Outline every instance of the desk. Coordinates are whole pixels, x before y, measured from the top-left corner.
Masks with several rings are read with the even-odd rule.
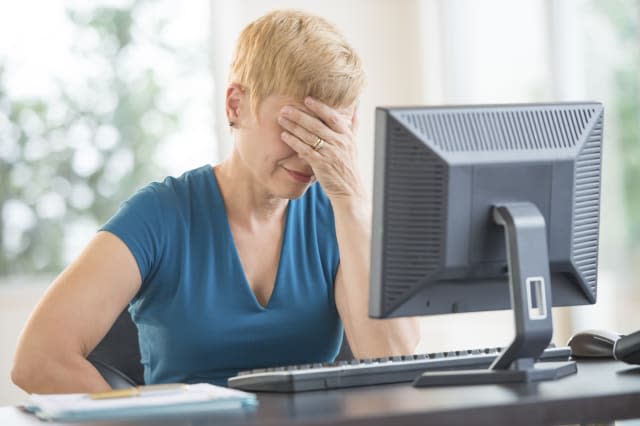
[[[153,418],[113,422],[72,423],[76,425],[139,425],[143,426],[184,425],[312,425],[320,424],[343,425],[409,425],[418,424],[447,425],[497,424],[531,425],[609,422],[615,419],[640,418],[640,368],[609,360],[603,361],[581,361],[578,365],[578,374],[557,381],[509,385],[486,385],[467,387],[424,388],[416,389],[407,384],[376,386],[327,391],[320,391],[295,394],[259,394],[260,406],[251,412]],[[53,425],[58,423],[44,423],[15,407],[1,407],[0,412],[0,425]]]

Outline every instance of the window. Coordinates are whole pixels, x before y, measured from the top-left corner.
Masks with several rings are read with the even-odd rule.
[[[142,186],[167,174],[176,174],[213,160],[214,144],[210,96],[212,85],[208,70],[209,5],[207,0],[199,0],[182,9],[171,1],[93,2],[51,2],[27,1],[15,3],[0,16],[0,206],[2,221],[0,229],[0,277],[19,274],[56,274],[75,257],[100,225],[114,213],[121,202]]]

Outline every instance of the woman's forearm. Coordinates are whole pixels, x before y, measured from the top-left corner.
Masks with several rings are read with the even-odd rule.
[[[339,276],[336,280],[336,301],[352,351],[356,357],[373,357],[406,354],[413,353],[420,337],[418,322],[416,318],[401,318],[380,320],[368,318],[369,302],[370,253],[371,241],[371,212],[368,201],[363,197],[356,199],[346,199],[333,202],[337,236],[341,259]]]

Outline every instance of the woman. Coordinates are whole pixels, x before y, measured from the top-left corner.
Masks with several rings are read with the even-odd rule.
[[[86,358],[127,305],[137,326],[146,383],[207,381],[221,385],[239,370],[268,366],[330,361],[336,357],[344,330],[356,358],[412,353],[419,338],[416,320],[408,318],[380,321],[368,319],[370,205],[356,168],[355,144],[357,101],[365,79],[359,58],[335,28],[320,18],[296,11],[275,11],[250,24],[240,35],[226,93],[226,111],[235,143],[231,155],[213,168],[208,165],[145,187],[124,203],[114,217],[99,231],[81,255],[54,282],[32,314],[20,338],[12,375],[13,381],[28,392],[96,392],[110,387]]]

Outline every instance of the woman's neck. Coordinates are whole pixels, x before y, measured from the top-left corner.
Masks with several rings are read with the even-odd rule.
[[[270,223],[282,221],[289,200],[276,197],[269,193],[266,187],[258,182],[250,171],[242,163],[236,152],[232,152],[228,158],[214,168],[214,172],[222,195],[230,222],[252,229]]]

